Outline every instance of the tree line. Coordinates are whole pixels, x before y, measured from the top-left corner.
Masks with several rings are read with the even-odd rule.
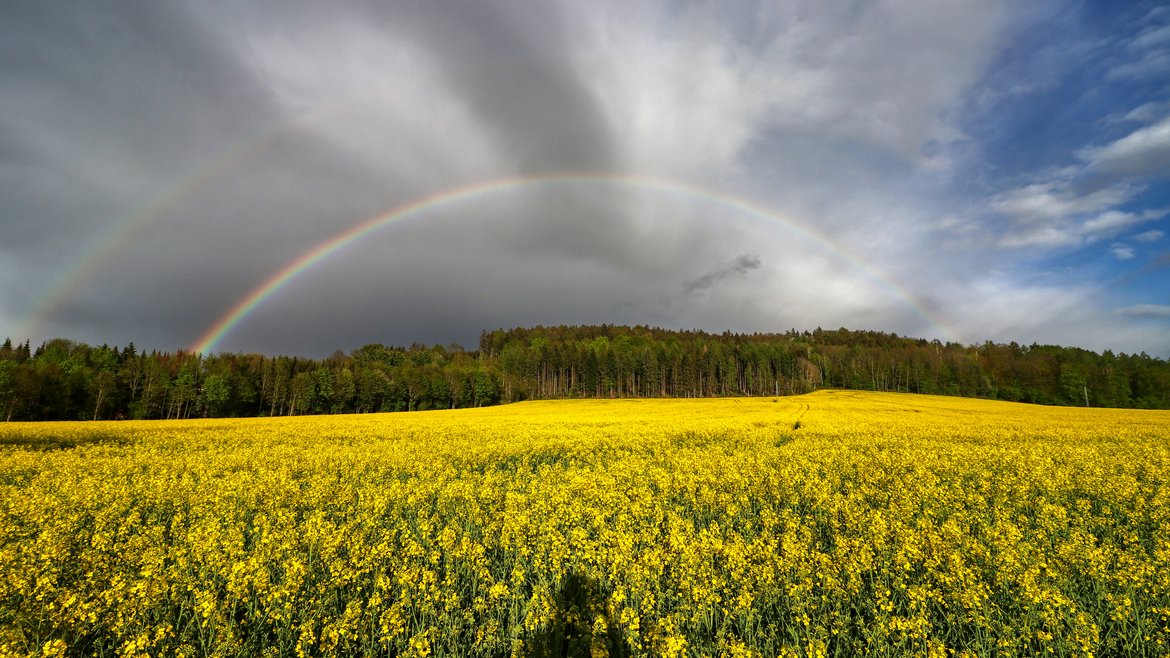
[[[132,343],[123,348],[53,339],[33,350],[29,342],[0,344],[0,420],[154,419],[378,412],[475,407],[529,399],[588,397],[687,397],[792,395],[824,387],[966,396],[1046,404],[1170,409],[1170,362],[1151,356],[1093,352],[1071,347],[987,343],[969,346],[871,331],[827,330],[742,334],[603,325],[522,328],[483,332],[477,350],[438,346],[389,347],[373,344],[322,359],[251,354],[139,351]]]
[[[368,345],[348,354],[337,352],[325,359],[228,353],[205,355],[188,352],[139,352],[132,343],[124,348],[95,346],[54,338],[32,352],[28,343],[14,347],[7,340],[0,348],[0,420],[165,419],[203,417],[236,417],[398,411],[494,405],[500,403],[499,378],[490,364],[482,364],[474,354],[455,348],[413,346],[402,348]]]
[[[823,387],[967,396],[1044,404],[1120,407],[1170,408],[1170,362],[1146,354],[1128,355],[1057,346],[984,343],[973,346],[911,338],[875,331],[825,330],[746,334],[673,331],[647,327],[587,326],[500,330],[482,334],[479,353],[500,367],[505,398],[608,397],[672,397],[749,396],[799,394]]]

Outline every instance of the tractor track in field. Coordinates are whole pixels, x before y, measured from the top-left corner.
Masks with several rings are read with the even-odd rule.
[[[805,415],[810,409],[810,405],[803,401],[800,405],[800,410],[798,415],[793,425],[793,429],[800,429],[802,426],[802,420]]]

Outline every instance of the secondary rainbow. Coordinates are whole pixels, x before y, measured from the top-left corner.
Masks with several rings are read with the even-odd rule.
[[[99,268],[133,243],[133,236],[150,226],[185,201],[273,146],[298,129],[309,126],[331,116],[369,93],[349,95],[315,109],[288,116],[258,132],[250,138],[228,148],[193,169],[123,219],[111,223],[76,260],[74,265],[59,276],[17,323],[17,335],[31,337],[40,332],[43,323],[89,279],[94,277]]]
[[[223,338],[269,298],[299,275],[344,247],[394,222],[411,218],[442,207],[493,194],[550,185],[584,183],[624,186],[712,202],[733,209],[746,215],[779,223],[802,237],[836,254],[888,290],[913,310],[946,339],[953,340],[954,332],[926,309],[909,293],[877,269],[817,231],[756,203],[690,184],[642,175],[610,173],[583,173],[577,172],[495,179],[446,190],[410,201],[387,212],[371,217],[316,245],[286,265],[237,301],[233,306],[199,337],[190,351],[209,354]]]

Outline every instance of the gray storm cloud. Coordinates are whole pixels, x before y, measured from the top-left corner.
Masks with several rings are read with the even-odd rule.
[[[495,175],[532,176],[553,173],[622,171],[624,166],[612,126],[592,92],[590,81],[565,46],[575,39],[556,5],[519,2],[485,3],[468,0],[449,4],[411,3],[379,12],[388,31],[428,54],[428,59],[438,66],[444,86],[454,90],[493,145],[499,162]],[[643,255],[629,237],[629,216],[615,196],[561,189],[554,194],[530,195],[527,215],[491,222],[509,236],[510,244],[526,251],[559,254],[567,258],[588,260],[608,267],[633,268]]]
[[[609,171],[618,166],[610,127],[565,47],[572,39],[554,5],[513,2],[486,3],[463,0],[449,3],[420,2],[386,6],[377,13],[388,32],[426,52],[429,60],[439,66],[446,85],[455,90],[495,141],[502,156],[511,161],[521,174],[538,174],[553,171]]]
[[[666,2],[289,2],[166,4],[136,0],[101,6],[44,0],[7,5],[0,29],[0,332],[38,342],[53,336],[164,349],[187,347],[243,298],[313,250],[379,216],[415,209],[301,270],[234,327],[220,349],[316,354],[372,343],[474,342],[481,329],[539,323],[651,323],[674,327],[760,331],[842,324],[909,334],[932,331],[897,295],[873,295],[873,278],[896,281],[914,298],[943,300],[931,312],[973,332],[967,339],[1039,340],[1068,334],[1055,309],[1085,306],[1091,336],[1107,336],[1131,315],[1111,312],[1120,303],[1084,285],[1040,284],[1017,273],[1020,241],[1037,250],[1059,249],[1043,241],[1056,227],[1092,229],[1109,244],[1131,245],[1134,282],[1154,275],[1157,251],[1166,220],[1136,205],[1163,170],[1166,127],[1156,97],[1109,110],[1126,121],[1107,135],[1085,134],[1062,150],[1075,168],[1111,170],[1108,189],[1095,196],[1045,172],[992,182],[977,104],[993,105],[1026,80],[996,77],[997,56],[1039,16],[1005,2],[948,3],[926,10],[883,1],[857,7],[807,0],[727,6]],[[605,173],[609,181],[540,183],[546,175]],[[1151,326],[1139,341],[1135,348],[1158,352],[1166,339]],[[490,180],[513,180],[490,192],[461,198],[459,191]],[[1131,52],[1119,40],[1114,63],[1146,56],[1156,44]],[[643,182],[652,177],[695,192],[679,195]],[[1123,306],[1165,302],[1134,294]],[[1043,213],[1042,235],[1026,214]]]
[[[760,267],[761,261],[759,255],[749,254],[742,254],[726,266],[706,272],[698,277],[687,281],[684,285],[685,292],[691,294],[708,289],[729,279],[741,277]]]

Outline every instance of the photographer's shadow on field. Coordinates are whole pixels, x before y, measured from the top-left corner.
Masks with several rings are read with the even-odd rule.
[[[606,614],[606,601],[596,580],[572,571],[564,579],[554,596],[557,612],[555,620],[544,628],[525,637],[525,655],[535,658],[597,658],[605,655],[611,658],[624,658],[631,655],[629,643],[613,621],[607,624],[604,633],[595,634],[594,623],[599,616]]]

